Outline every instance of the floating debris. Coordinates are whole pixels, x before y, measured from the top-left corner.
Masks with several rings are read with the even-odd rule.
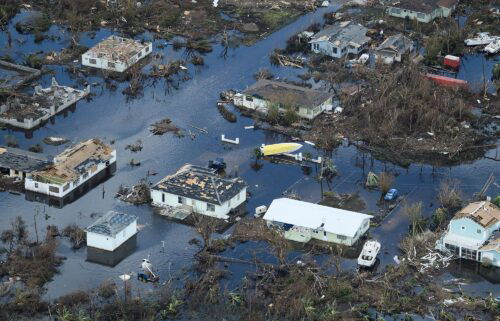
[[[155,135],[162,135],[168,132],[173,132],[178,133],[181,129],[176,126],[175,126],[169,118],[165,118],[152,124],[150,128],[150,132]]]
[[[55,136],[49,136],[47,137],[46,137],[42,140],[45,144],[54,146],[58,146],[66,143],[70,141],[69,140],[63,137]]]
[[[237,121],[237,117],[225,107],[224,103],[220,102],[218,104],[217,102],[217,107],[222,116],[228,121],[233,123]]]

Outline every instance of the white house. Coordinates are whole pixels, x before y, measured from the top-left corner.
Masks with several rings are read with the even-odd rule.
[[[283,231],[283,235],[287,239],[304,243],[314,239],[351,246],[357,242],[361,236],[365,234],[370,225],[371,215],[339,209],[311,203],[285,198],[280,198],[273,201],[263,218],[270,227],[276,227]]]
[[[88,187],[86,183],[97,180],[104,176],[111,174],[116,170],[116,151],[98,139],[89,139],[67,149],[54,158],[53,164],[42,170],[30,173],[25,180],[25,190],[52,196],[50,197],[63,198],[81,187],[86,187],[82,190],[86,191]]]
[[[117,72],[123,72],[136,63],[148,55],[152,53],[152,42],[147,42],[124,38],[112,35],[89,50],[82,55],[82,65]]]
[[[6,146],[0,146],[0,173],[12,177],[16,177],[23,179],[30,173],[36,171],[41,170],[51,165],[50,158],[44,155]]]
[[[376,61],[382,62],[386,64],[392,64],[395,62],[401,62],[403,54],[409,53],[413,51],[413,41],[407,37],[402,34],[396,34],[385,39],[383,43],[374,50],[374,56]]]
[[[235,106],[242,107],[262,113],[266,115],[273,104],[277,106],[280,112],[284,112],[286,108],[294,108],[298,116],[305,119],[312,120],[324,111],[332,109],[332,103],[333,94],[304,87],[294,85],[283,82],[261,79],[247,89],[243,93],[235,94],[234,101]]]
[[[175,173],[164,178],[151,188],[151,193],[152,205],[160,207],[169,207],[173,208],[180,207],[189,208],[193,212],[217,218],[224,219],[229,218],[230,213],[236,211],[246,200],[246,192],[247,186],[241,178],[235,178],[229,179],[218,176],[215,171],[207,168],[186,164]]]
[[[138,231],[137,226],[137,217],[135,216],[111,211],[86,228],[87,246],[111,252],[115,250],[128,240],[137,234]]]
[[[449,17],[460,0],[421,0],[417,1],[413,0],[397,0],[388,5],[387,12],[389,15],[405,19],[416,20],[420,22],[427,23],[441,17]]]
[[[313,52],[330,56],[336,58],[342,58],[349,54],[359,55],[368,45],[371,39],[366,34],[368,29],[361,25],[347,21],[328,26],[311,37],[309,43]]]
[[[447,230],[442,238],[438,243],[437,247],[442,250],[446,250],[460,258],[483,262],[487,261],[496,266],[500,266],[500,236],[499,232],[500,226],[500,208],[488,201],[470,203],[464,208],[458,212],[450,222]]]

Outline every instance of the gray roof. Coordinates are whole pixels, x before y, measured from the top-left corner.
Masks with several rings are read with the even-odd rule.
[[[88,227],[87,226],[86,232],[90,232],[94,233],[113,237],[131,224],[138,219],[136,216],[112,211],[109,211],[95,222]]]
[[[350,45],[360,46],[372,40],[366,36],[367,28],[361,25],[350,22],[341,22],[327,27],[315,34],[311,39],[310,43],[318,42],[327,41],[333,44],[337,47],[344,47]]]
[[[214,170],[189,164],[186,164],[173,174],[164,178],[153,187],[153,189],[163,191],[172,194],[202,201],[213,204],[220,205],[236,196],[241,190],[247,186],[241,178],[226,179],[218,176]]]
[[[261,79],[244,91],[245,94],[265,99],[266,100],[276,102],[282,104],[282,105],[293,104],[297,106],[309,108],[314,108],[320,105],[333,96],[332,93],[325,92],[281,82],[269,80]]]
[[[415,12],[427,13],[428,14],[440,7],[452,8],[454,6],[458,3],[458,0],[417,0],[419,1],[411,0],[397,0],[388,6],[414,11]]]
[[[0,167],[5,168],[16,170],[24,172],[30,172],[35,171],[42,170],[52,164],[52,163],[49,157],[45,155],[31,152],[21,149],[3,146],[0,146]]]
[[[391,50],[401,54],[403,54],[408,51],[409,51],[413,43],[413,41],[407,37],[402,34],[399,34],[388,37],[379,47],[376,48],[377,51],[386,50]]]

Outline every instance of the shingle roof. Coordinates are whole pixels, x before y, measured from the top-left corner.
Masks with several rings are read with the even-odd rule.
[[[157,190],[164,191],[168,193],[189,198],[220,205],[236,196],[241,190],[247,186],[244,181],[240,178],[227,179],[219,177],[214,170],[189,164],[186,164],[175,173],[162,179],[152,188]]]
[[[301,107],[314,108],[320,105],[333,96],[333,94],[308,88],[277,81],[261,79],[244,91],[245,94],[262,98],[266,100],[276,102],[284,105],[293,104]]]
[[[51,164],[49,157],[41,154],[34,153],[16,148],[0,146],[0,167],[7,168],[24,172],[30,172],[44,169]]]
[[[484,201],[482,202],[474,202],[469,204],[455,215],[454,219],[462,218],[466,217],[471,219],[477,223],[484,227],[489,227],[499,222],[500,220],[500,208],[490,202]]]
[[[372,40],[366,36],[367,28],[359,24],[352,23],[348,21],[335,24],[327,27],[315,34],[311,39],[310,43],[325,41],[329,41],[336,46],[343,46],[352,45],[357,47],[362,45]]]
[[[89,232],[113,237],[135,221],[137,220],[137,216],[111,211],[109,211],[102,217],[88,227],[87,227],[86,231]]]
[[[379,47],[376,48],[377,51],[390,49],[401,54],[402,54],[409,50],[411,46],[412,42],[412,40],[402,34],[399,34],[388,37]]]

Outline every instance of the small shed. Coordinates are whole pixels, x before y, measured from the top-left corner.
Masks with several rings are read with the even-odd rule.
[[[314,238],[323,241],[347,245],[349,246],[353,245],[363,236],[370,226],[371,215],[315,204],[287,198],[274,199],[263,218],[267,221],[268,226],[276,227],[283,231],[283,235],[287,239],[300,242],[305,243]]]
[[[137,234],[137,216],[111,211],[100,218],[86,229],[87,239],[87,246],[90,247],[112,252],[116,250],[118,247]]]
[[[413,49],[413,41],[407,37],[402,34],[397,34],[387,38],[380,46],[375,49],[374,53],[375,59],[382,62],[386,64],[391,64],[395,62],[401,62],[403,54],[410,53]]]

